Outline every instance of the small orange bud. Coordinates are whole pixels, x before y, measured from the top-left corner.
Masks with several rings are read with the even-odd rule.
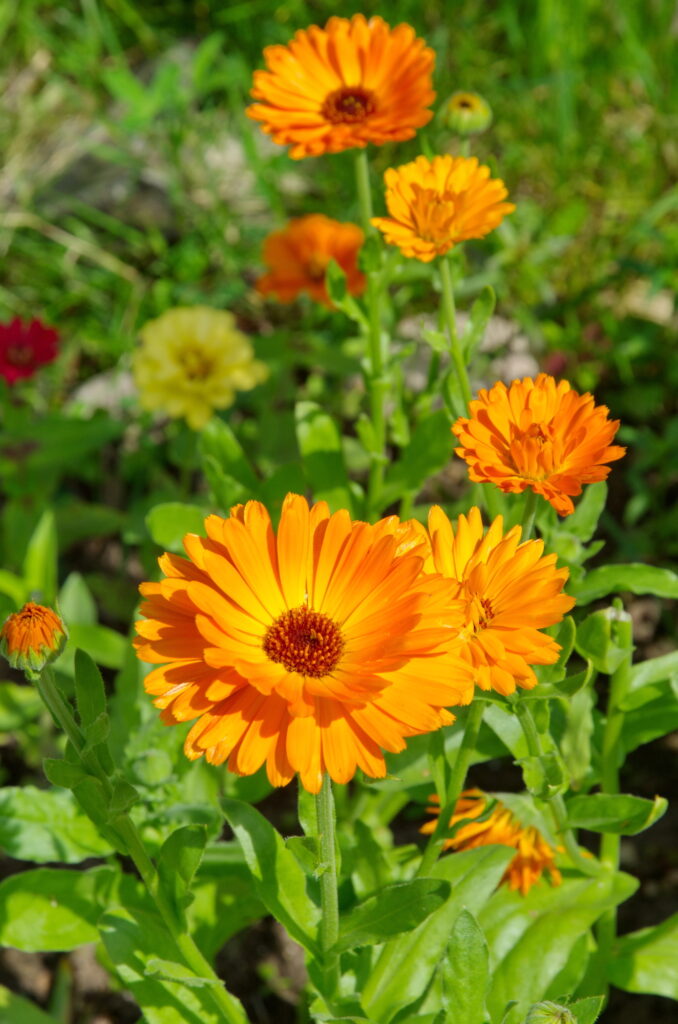
[[[66,626],[54,610],[29,601],[17,612],[10,615],[0,630],[0,651],[12,667],[23,671],[30,677],[37,674],[61,653],[67,638]]]

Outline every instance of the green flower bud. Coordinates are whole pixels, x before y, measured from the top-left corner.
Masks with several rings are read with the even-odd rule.
[[[458,91],[453,94],[445,103],[441,109],[441,118],[446,128],[459,135],[468,136],[485,131],[490,125],[492,121],[492,111],[486,100],[479,94],[470,92]]]

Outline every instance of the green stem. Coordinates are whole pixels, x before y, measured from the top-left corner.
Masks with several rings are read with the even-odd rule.
[[[443,256],[439,261],[439,269],[442,297],[442,307],[448,335],[452,360],[454,364],[467,413],[472,396],[465,363],[457,333],[455,303],[449,261]]]
[[[599,876],[600,868],[596,861],[584,856],[579,848],[572,830],[567,826],[567,813],[565,804],[561,793],[545,798],[550,808],[556,829],[571,860],[582,872],[590,876]],[[539,734],[527,702],[516,697],[512,705],[517,715],[522,728],[530,755],[541,760],[544,753]]]
[[[385,403],[387,387],[387,381],[384,375],[385,355],[382,339],[381,318],[382,283],[379,272],[370,271],[367,275],[366,297],[368,317],[367,344],[368,367],[366,380],[370,409],[370,416],[374,433],[374,450],[370,452],[371,462],[369,474],[367,500],[367,518],[378,515],[386,461],[385,451],[386,441]],[[362,223],[366,237],[374,230],[371,225],[372,207],[368,162],[366,150],[360,150],[356,155],[356,182]]]
[[[339,918],[337,884],[336,842],[335,833],[335,812],[331,778],[325,773],[320,791],[316,797],[316,808],[320,845],[320,872],[321,908],[320,941],[323,958],[324,997],[331,1000],[338,991],[340,975],[339,956],[334,950],[339,934]]]
[[[462,738],[451,773],[445,801],[441,801],[441,807],[435,830],[430,836],[417,873],[421,877],[425,877],[435,862],[442,848],[449,823],[465,783],[466,776],[477,741],[484,709],[483,701],[475,699],[470,705]]]
[[[618,794],[620,790],[619,765],[622,760],[621,736],[624,720],[624,712],[621,705],[629,689],[633,647],[631,618],[624,612],[620,600],[614,602],[618,616],[615,627],[617,645],[625,651],[623,660],[611,676],[607,707],[607,713],[602,745],[601,792],[611,794]],[[596,931],[601,958],[606,956],[616,939],[617,921],[616,908],[604,912],[597,924]],[[612,870],[618,870],[620,853],[620,835],[603,834],[601,838],[600,855],[602,862]]]
[[[124,813],[115,818],[112,826],[126,845],[128,853],[135,865],[168,930],[174,939],[188,966],[200,977],[207,977],[219,983],[208,986],[208,992],[227,1024],[247,1024],[247,1018],[240,1004],[226,989],[181,923],[162,890],[156,869],[144,846],[136,826],[128,814]],[[36,685],[42,699],[57,725],[62,729],[88,769],[99,779],[106,795],[110,796],[112,792],[111,782],[95,755],[88,756],[85,750],[87,740],[75,720],[71,709],[57,688],[52,669],[48,666],[43,671]]]
[[[531,488],[526,491],[526,500],[521,524],[522,528],[522,541],[526,541],[530,538],[533,528],[537,505],[538,496]]]

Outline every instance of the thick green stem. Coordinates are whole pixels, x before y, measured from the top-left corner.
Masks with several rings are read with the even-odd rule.
[[[449,823],[464,785],[471,759],[476,746],[485,704],[479,700],[474,700],[469,709],[462,738],[451,773],[444,805],[441,799],[441,807],[435,830],[431,835],[424,852],[417,875],[424,878],[435,862],[442,849],[445,835],[449,827]]]
[[[585,857],[579,848],[573,833],[567,824],[567,813],[564,801],[561,793],[544,798],[548,804],[554,821],[555,827],[572,862],[584,873],[591,876],[596,876],[600,874],[600,868],[595,860]],[[544,753],[539,734],[527,702],[516,697],[513,704],[524,734],[530,755],[541,760]]]
[[[534,524],[538,498],[537,495],[531,488],[526,491],[526,500],[521,524],[522,528],[522,542],[530,539]]]
[[[381,315],[382,282],[378,271],[370,271],[367,275],[366,299],[368,316],[367,345],[368,367],[366,378],[370,409],[370,417],[374,434],[374,447],[370,453],[371,461],[368,484],[367,505],[368,518],[378,515],[381,510],[380,502],[386,461],[385,451],[386,439],[385,402],[388,383],[384,375],[385,355],[382,339]],[[356,155],[356,180],[362,224],[367,237],[373,230],[371,226],[372,206],[368,163],[366,150],[360,150]]]
[[[439,261],[439,268],[442,298],[443,313],[448,335],[452,360],[454,365],[465,406],[465,410],[467,413],[472,396],[465,363],[457,333],[455,303],[449,261],[443,256]]]
[[[320,845],[320,870],[321,908],[320,941],[323,959],[324,997],[331,1000],[338,991],[340,974],[339,967],[339,954],[334,950],[339,934],[339,925],[335,825],[335,812],[331,778],[325,773],[320,791],[316,797],[316,808]]]
[[[115,818],[112,826],[122,840],[165,924],[182,954],[186,963],[197,976],[209,978],[218,983],[207,987],[209,996],[220,1011],[223,1020],[229,1024],[247,1024],[247,1018],[238,1001],[226,990],[210,965],[183,927],[160,885],[156,869],[144,846],[136,826],[128,814],[123,813]],[[88,755],[86,751],[86,739],[75,720],[71,709],[58,690],[51,668],[47,666],[43,671],[36,685],[42,699],[58,727],[62,729],[87,768],[98,778],[106,795],[110,796],[112,792],[110,779],[99,763],[95,755]]]

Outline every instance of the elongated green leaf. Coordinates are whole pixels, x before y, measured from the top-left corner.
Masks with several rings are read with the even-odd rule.
[[[316,500],[326,500],[333,512],[344,507],[351,512],[353,506],[351,492],[343,456],[340,433],[334,421],[319,405],[313,402],[303,401],[296,404],[295,413],[297,439],[305,473]]]
[[[608,967],[608,979],[614,985],[630,992],[656,994],[678,1000],[678,914],[674,914],[659,925],[628,934],[618,939],[613,957]]]
[[[81,623],[76,623],[69,627],[69,642],[54,666],[69,676],[74,674],[74,650],[79,649],[85,652],[97,663],[107,668],[120,669],[123,664],[128,645],[127,639],[113,629],[99,624],[93,625]]]
[[[157,866],[161,884],[171,902],[178,912],[182,913],[191,900],[190,891],[192,880],[200,864],[207,841],[207,832],[204,826],[190,825],[175,830],[163,844],[158,857]]]
[[[95,625],[97,621],[97,610],[95,601],[88,587],[80,573],[71,572],[60,589],[58,605],[61,616],[69,626],[74,623],[79,623],[87,625]]]
[[[165,549],[177,553],[184,554],[183,539],[186,534],[192,533],[204,536],[204,521],[208,513],[201,506],[176,502],[169,502],[154,506],[147,514],[145,518],[146,525],[153,540],[156,544]]]
[[[112,879],[115,873],[112,869],[104,867],[85,872],[40,868],[11,876],[0,883],[0,905],[3,909],[0,924],[0,945],[10,946],[26,952],[68,951],[98,939],[97,919],[102,909],[100,895],[102,883]]]
[[[54,515],[52,509],[45,509],[30,539],[24,560],[23,573],[28,591],[36,594],[43,603],[53,605],[56,597],[58,572],[57,568],[58,554],[58,545]]]
[[[155,957],[148,960],[145,973],[149,977],[155,977],[163,981],[177,982],[192,988],[200,988],[208,985],[217,986],[221,984],[218,979],[197,975],[189,968],[178,962]]]
[[[474,916],[466,909],[462,909],[453,927],[446,957],[443,966],[443,983],[446,1006],[445,1024],[483,1024],[486,1020],[486,998],[489,976],[489,954],[486,940]]]
[[[13,993],[6,986],[0,985],[0,1024],[50,1024],[61,1024],[56,1018],[44,1012],[33,1002]]]
[[[111,847],[100,835],[91,821],[81,811],[71,793],[57,790],[39,790],[32,786],[8,787],[0,790],[0,848],[17,859],[43,863],[59,861],[66,863],[77,863],[89,857],[106,856],[112,852]]]
[[[629,689],[632,692],[650,684],[663,681],[678,673],[678,649],[665,655],[645,661],[631,668]]]
[[[224,814],[242,848],[259,897],[269,910],[285,927],[290,935],[312,952],[316,953],[316,931],[319,918],[319,909],[307,893],[307,877],[294,855],[287,849],[281,836],[256,809],[240,801],[224,798],[222,804]]]
[[[340,934],[336,947],[340,952],[361,946],[378,944],[400,933],[409,931],[420,924],[445,902],[451,893],[449,883],[440,879],[421,878],[408,881],[395,883],[386,887],[360,904],[343,917],[340,923]]]
[[[573,582],[569,589],[579,605],[587,604],[607,595],[628,591],[637,594],[652,594],[659,597],[678,598],[678,575],[667,569],[663,569],[639,563],[615,565],[602,566],[592,570],[578,583]]]
[[[604,833],[624,835],[635,835],[648,828],[665,813],[668,806],[667,800],[657,796],[653,801],[629,795],[598,793],[573,797],[567,804],[568,822],[570,827],[583,828]]]
[[[91,657],[86,652],[76,649],[74,662],[75,670],[75,683],[77,707],[81,726],[86,731],[95,721],[98,717],[106,712],[106,698],[103,680],[97,666]]]
[[[626,655],[626,651],[617,645],[614,639],[612,628],[613,617],[611,609],[597,611],[589,615],[577,628],[576,640],[575,644],[577,652],[592,663],[597,671],[607,674],[614,672]]]
[[[445,410],[437,409],[423,416],[415,426],[409,442],[400,459],[389,467],[386,473],[383,500],[385,504],[397,499],[404,492],[418,492],[429,477],[443,468],[452,458],[453,440],[450,430],[450,418]]]
[[[249,497],[255,497],[258,491],[259,480],[250,463],[239,441],[230,426],[222,420],[215,416],[207,424],[203,429],[200,438],[199,449],[202,456],[211,456],[223,471],[238,482],[249,493]]]
[[[583,542],[588,542],[593,536],[606,503],[608,490],[606,482],[602,481],[587,486],[581,499],[578,503],[573,514],[567,518],[567,530],[574,534]]]
[[[675,683],[666,683],[660,688],[658,697],[625,713],[623,724],[621,739],[624,750],[628,752],[660,736],[664,736],[678,728],[678,688]]]
[[[20,577],[4,569],[0,569],[0,593],[5,594],[13,600],[17,608],[24,604],[28,598],[29,594],[29,589],[24,580]]]
[[[490,286],[486,286],[471,306],[469,320],[461,342],[463,347],[466,365],[469,365],[472,361],[476,351],[482,341],[490,319],[494,311],[496,301],[494,291]]]

